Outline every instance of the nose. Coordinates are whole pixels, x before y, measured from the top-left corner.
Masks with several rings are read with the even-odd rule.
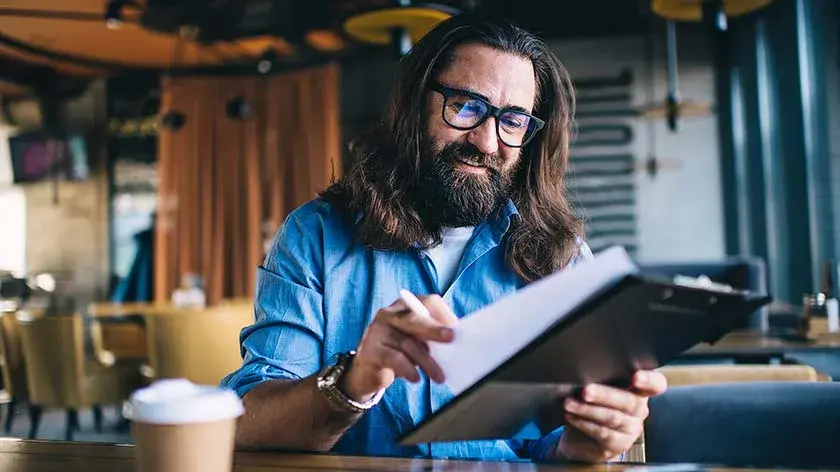
[[[495,118],[491,116],[487,119],[479,126],[471,130],[468,135],[467,140],[485,154],[496,154],[499,149],[498,137],[496,131],[496,127]]]

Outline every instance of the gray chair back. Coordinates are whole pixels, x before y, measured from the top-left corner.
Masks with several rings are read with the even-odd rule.
[[[649,417],[645,427],[645,452],[649,463],[679,462],[698,463],[733,467],[786,468],[836,468],[840,462],[840,382],[756,382],[752,383],[734,383],[673,387],[664,394],[651,400]]]

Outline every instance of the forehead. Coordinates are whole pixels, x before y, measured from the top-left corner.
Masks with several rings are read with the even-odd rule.
[[[465,44],[457,47],[453,52],[453,59],[448,67],[440,73],[437,79],[442,85],[472,91],[488,97],[494,106],[519,106],[529,111],[533,109],[536,93],[535,73],[530,59],[508,53],[480,44]]]

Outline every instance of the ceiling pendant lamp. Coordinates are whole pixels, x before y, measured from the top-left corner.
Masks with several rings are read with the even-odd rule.
[[[706,22],[712,24],[718,30],[722,31],[727,29],[727,19],[736,17],[759,10],[770,4],[774,0],[651,0],[651,7],[653,12],[666,19],[675,21],[692,22]]]
[[[668,93],[664,109],[651,110],[647,113],[663,110],[670,130],[676,131],[680,115],[689,109],[679,96],[678,83],[678,67],[676,37],[676,22],[702,22],[709,26],[713,31],[722,32],[728,30],[728,19],[760,10],[770,4],[774,0],[651,0],[651,10],[657,15],[665,19],[667,28],[667,67]],[[703,114],[708,113],[708,106],[703,104],[699,107],[695,106],[693,111]]]
[[[393,7],[377,9],[356,14],[348,18],[343,25],[345,31],[349,37],[362,43],[377,45],[390,46],[398,59],[408,53],[415,43],[438,24],[459,12],[453,8],[441,5],[431,4],[414,4],[409,0],[398,0]]]

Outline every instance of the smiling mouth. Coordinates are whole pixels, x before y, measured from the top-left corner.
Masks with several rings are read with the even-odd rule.
[[[465,170],[472,173],[484,173],[488,171],[488,168],[485,166],[471,161],[460,159],[456,159],[457,164]]]

